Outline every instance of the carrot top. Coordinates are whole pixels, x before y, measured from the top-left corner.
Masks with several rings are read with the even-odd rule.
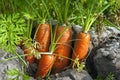
[[[83,32],[87,33],[92,25],[98,17],[98,16],[104,12],[114,1],[109,2],[105,0],[79,0],[75,2],[76,6],[75,4],[76,9],[76,13],[78,13],[77,16],[78,18],[77,19],[79,24],[82,26]]]
[[[58,22],[59,20],[61,24],[68,24],[68,23],[70,20],[74,11],[74,9],[70,9],[74,7],[71,7],[71,0],[53,0],[51,1],[53,6],[52,5],[53,9],[53,13],[55,13],[54,16],[54,18],[58,20]]]

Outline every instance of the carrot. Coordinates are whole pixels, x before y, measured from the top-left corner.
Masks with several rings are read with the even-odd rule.
[[[71,41],[70,41],[72,37],[72,28],[71,27],[67,28],[63,26],[61,26],[57,28],[56,33],[56,40],[62,33],[62,36],[58,39],[57,43],[59,44],[56,44],[55,50],[54,53],[56,56],[53,66],[52,71],[52,73],[56,73],[61,71],[65,69],[69,64],[69,60],[64,57],[68,57],[69,58],[71,54],[70,53],[71,50],[70,49]]]
[[[79,59],[79,63],[80,62],[84,59],[85,59],[85,58],[87,54],[90,41],[90,34],[89,33],[85,33],[81,32],[77,34],[75,44],[74,42],[74,47],[72,57],[73,60],[78,59]]]
[[[82,27],[82,32],[78,33],[76,38],[77,40],[75,42],[74,47],[74,51],[72,57],[74,60],[79,60],[79,64],[87,55],[88,49],[90,41],[90,34],[88,32],[92,26],[93,24],[100,15],[114,3],[110,2],[109,4],[109,1],[106,5],[102,5],[105,3],[105,0],[99,1],[101,0],[97,1],[99,0],[94,0],[94,1],[92,4],[91,1],[93,0],[89,1],[91,0],[87,0],[83,3],[79,3],[79,1],[75,3],[77,4],[74,5],[78,5],[74,7],[78,9],[78,15],[77,13],[75,14],[79,17],[82,17],[77,19],[76,19],[78,22]],[[79,21],[77,20],[79,19]],[[84,6],[85,5],[87,6]]]
[[[29,54],[25,56],[25,60],[32,64],[34,61],[34,55],[32,55],[32,49],[33,50],[35,49],[31,47],[30,48],[26,48],[22,51],[24,51],[24,54]],[[30,53],[31,55],[29,55]]]
[[[38,46],[36,46],[36,49],[40,52],[44,52],[49,51],[50,39],[50,25],[48,24],[42,24],[38,26],[38,29],[35,36],[35,40],[38,42]]]
[[[54,60],[54,56],[53,55],[45,54],[43,56],[42,54],[41,60],[40,58],[39,62],[36,74],[35,73],[35,78],[39,77],[43,78],[47,75],[53,64]]]
[[[35,40],[38,42],[38,46],[36,46],[36,49],[40,52],[48,52],[49,51],[50,41],[50,25],[48,24],[42,24],[38,26],[38,29],[35,36]],[[35,75],[35,78],[39,77],[43,78],[47,75],[53,64],[54,60],[54,56],[49,54],[42,54],[42,57],[39,59],[37,61],[38,66],[37,71]]]
[[[39,25],[35,35],[35,39],[38,43],[36,47],[36,49],[40,52],[48,52],[49,51],[50,41],[50,25],[46,23],[47,24],[43,23],[45,24],[41,24]],[[38,64],[39,63],[39,59],[35,61],[37,62],[36,63]]]

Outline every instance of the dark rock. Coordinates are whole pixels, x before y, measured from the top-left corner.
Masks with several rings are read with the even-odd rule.
[[[93,80],[90,75],[89,75],[87,71],[83,70],[80,72],[78,72],[74,69],[69,69],[67,70],[62,72],[58,74],[58,77],[53,76],[52,74],[51,79],[52,80]]]
[[[28,74],[30,76],[34,77],[37,70],[37,64],[35,63],[33,64],[29,64],[29,65],[25,67],[25,71],[27,75]]]
[[[102,47],[96,50],[96,55],[94,57],[94,64],[97,71],[98,75],[102,76],[104,79],[111,71],[114,75],[115,73],[115,76],[116,80],[119,80],[120,74],[120,38],[119,40],[115,38],[118,38],[118,36],[114,37],[112,37],[108,39],[106,43],[101,46]]]
[[[87,59],[86,68],[87,66],[88,71],[94,79],[95,78],[97,77],[95,76],[102,76],[102,78],[104,78],[111,72],[113,72],[115,75],[116,80],[120,80],[119,76],[120,74],[120,31],[113,27],[107,27],[105,31],[100,35],[98,36],[96,32],[92,31],[90,32],[91,36],[91,42],[94,48],[92,50],[88,58]]]

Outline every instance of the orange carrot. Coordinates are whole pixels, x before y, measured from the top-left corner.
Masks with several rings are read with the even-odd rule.
[[[39,43],[37,47],[37,50],[41,52],[44,52],[49,51],[50,39],[50,25],[48,24],[42,24],[38,26],[38,28],[37,32],[35,36],[35,40]]]
[[[75,44],[74,42],[74,47],[72,57],[73,61],[74,60],[78,58],[79,60],[80,63],[84,58],[85,60],[85,58],[87,55],[89,45],[90,41],[90,34],[89,33],[85,33],[81,32],[77,34]]]
[[[41,60],[40,58],[39,62],[36,74],[35,73],[35,78],[39,77],[44,78],[47,74],[51,68],[53,64],[54,60],[54,56],[53,55],[45,54],[43,56],[42,54]]]
[[[36,49],[40,52],[48,52],[49,51],[50,41],[50,25],[46,23],[47,24],[41,24],[39,25],[35,35],[35,39],[38,43],[36,47]],[[38,64],[39,63],[39,59],[35,61],[37,62],[36,63]]]
[[[27,55],[25,56],[25,60],[32,64],[34,61],[34,54],[33,56],[31,53],[33,52],[31,51],[35,49],[31,47],[29,48],[25,48],[24,50],[24,54],[27,54],[29,55]],[[29,53],[30,54],[31,54],[30,56]]]
[[[35,36],[35,40],[38,42],[38,46],[36,46],[36,49],[40,52],[48,52],[49,51],[50,41],[50,25],[48,24],[42,24],[38,26],[38,28],[37,32]],[[44,78],[47,74],[51,68],[53,64],[54,60],[54,56],[52,55],[46,54],[42,54],[41,58],[37,60],[37,62],[38,66],[37,71],[35,75],[35,78],[39,77]]]
[[[56,40],[62,33],[62,35],[59,39],[56,45],[54,53],[56,56],[53,66],[52,73],[56,73],[61,71],[65,69],[69,64],[69,59],[64,58],[67,57],[69,58],[71,54],[70,53],[71,50],[70,49],[71,41],[70,41],[72,37],[72,28],[71,27],[67,28],[63,26],[61,26],[57,28],[56,33]]]

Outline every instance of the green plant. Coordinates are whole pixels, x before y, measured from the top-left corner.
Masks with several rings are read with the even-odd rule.
[[[78,69],[80,68],[79,64],[85,59],[87,55],[90,42],[90,35],[88,31],[89,31],[93,24],[100,15],[114,2],[109,2],[106,0],[76,0],[75,3],[75,9],[76,9],[75,13],[77,17],[76,18],[77,25],[78,24],[82,26],[82,31],[77,34],[75,43],[74,44],[74,49],[73,49],[74,51],[72,55],[72,59],[74,60],[73,64],[73,68],[77,67]],[[77,61],[79,62],[76,62]]]
[[[97,20],[93,23],[92,27],[93,31],[94,29],[96,33],[97,31],[97,35],[99,35],[99,37],[106,28],[105,17],[103,13],[96,19]]]
[[[18,45],[20,43],[21,39],[22,39],[26,36],[24,35],[27,27],[26,26],[25,19],[18,13],[14,14],[0,14],[0,29],[1,27],[0,32],[0,45],[1,43],[0,49],[4,50],[5,51],[16,54],[21,60],[25,63],[25,62],[21,57],[16,51],[16,45]]]
[[[18,80],[20,75],[20,71],[19,73],[18,69],[9,69],[11,70],[7,70],[6,73],[8,76],[9,76],[8,79],[9,80],[16,80],[14,79]],[[13,77],[11,78],[9,78],[9,77]]]
[[[27,3],[34,12],[34,13],[36,16],[35,17],[35,21],[36,19],[39,24],[44,23],[48,21],[48,16],[50,19],[50,15],[47,15],[51,13],[49,13],[51,6],[52,5],[50,5],[48,0],[35,0],[32,2],[28,1],[30,0],[25,0],[26,3],[27,1]],[[46,3],[47,3],[47,4],[46,5]]]
[[[119,30],[120,30],[120,27],[116,24],[107,19],[104,20],[104,21],[107,26],[114,27]]]
[[[22,16],[18,13],[16,14],[9,14],[11,15],[5,14],[0,14],[0,29],[1,27],[0,32],[0,44],[1,44],[0,48],[8,52],[12,52],[11,53],[16,51],[16,45],[19,44],[20,40],[25,37],[24,35],[26,30],[26,26],[25,19],[21,17]]]
[[[106,11],[106,15],[113,14],[114,14],[119,11],[120,7],[120,0],[116,0],[113,2],[115,3],[111,5],[110,8],[109,7]],[[110,2],[113,0],[108,0]],[[110,14],[107,14],[108,13]]]
[[[55,19],[59,20],[57,21],[61,23],[59,24],[63,24],[61,25],[65,24],[69,25],[69,22],[72,21],[72,17],[73,15],[74,9],[71,9],[74,7],[71,7],[71,5],[72,1],[68,0],[59,0],[61,1],[56,0],[52,0],[51,2],[53,7],[54,12],[53,10],[54,16],[53,14],[54,18]]]
[[[77,71],[80,72],[82,71],[85,66],[85,63],[83,62],[79,63],[79,59],[76,59],[74,62],[72,67],[74,68],[77,67]]]
[[[1,0],[0,6],[1,4],[0,9],[0,13],[6,14],[7,13],[19,13],[26,12],[30,14],[34,13],[35,12],[30,12],[31,8],[31,7],[29,6],[33,4],[35,0],[29,0],[30,5],[28,5],[28,3],[24,0]]]
[[[21,80],[19,79],[26,80],[30,80],[30,77],[23,72],[19,71],[18,69],[14,68],[15,69],[10,69],[6,71],[7,76],[7,80]],[[20,77],[21,77],[21,78],[20,79]]]
[[[103,79],[99,74],[95,80],[115,80],[115,75],[114,74],[110,72],[104,79]]]
[[[109,7],[110,7],[111,4],[113,4],[113,1],[109,2],[106,0],[93,0],[95,1],[91,0],[77,0],[76,3],[75,8],[76,6],[76,13],[78,13],[80,14],[77,14],[78,18],[79,19],[75,19],[79,21],[76,21],[82,26],[83,32],[87,33],[92,25],[100,15],[101,14]]]
[[[106,28],[106,26],[114,27],[119,30],[120,30],[119,24],[120,26],[119,22],[120,24],[120,1],[118,0],[114,0],[114,1],[112,5],[111,3],[111,6],[108,8],[98,17],[93,26],[96,26],[94,27],[96,31],[98,34],[99,36]],[[113,1],[113,0],[108,0],[108,2],[109,2]]]
[[[120,25],[120,0],[114,0],[114,4],[113,4],[106,10],[105,10],[104,14],[106,18],[107,19],[115,25],[119,27]],[[110,2],[113,0],[108,0]]]
[[[106,77],[105,80],[114,80],[115,79],[115,75],[113,73],[109,73]]]

